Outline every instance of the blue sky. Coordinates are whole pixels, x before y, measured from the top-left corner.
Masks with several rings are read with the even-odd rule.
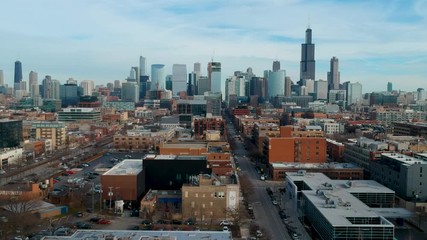
[[[419,87],[427,88],[427,0],[351,0],[347,1],[337,0],[215,0],[175,0],[106,0],[102,1],[68,0],[61,1],[53,0],[18,0],[2,2],[0,20],[0,67],[4,72],[6,83],[12,84],[14,61],[18,59],[23,63],[24,79],[28,79],[28,73],[32,70],[39,73],[39,83],[46,74],[63,82],[71,76],[79,81],[90,79],[101,85],[117,79],[122,80],[128,76],[131,66],[137,66],[140,54],[147,58],[148,64],[165,63],[169,72],[173,63],[186,63],[188,72],[192,70],[194,61],[202,63],[202,72],[206,75],[206,65],[212,59],[222,62],[222,76],[224,80],[236,70],[244,71],[250,66],[258,76],[265,70],[271,69],[273,60],[281,60],[281,66],[294,81],[298,81],[301,44],[304,40],[305,30],[309,24],[313,30],[313,41],[316,45],[316,79],[326,79],[330,57],[337,56],[340,61],[341,81],[362,82],[364,92],[385,90],[387,81],[392,81],[395,89],[412,91]]]

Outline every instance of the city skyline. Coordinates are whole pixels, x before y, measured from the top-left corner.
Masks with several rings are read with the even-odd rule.
[[[172,64],[177,63],[187,64],[187,71],[196,62],[201,62],[203,75],[207,75],[205,66],[212,60],[222,63],[221,78],[223,87],[227,77],[232,75],[234,71],[251,67],[257,76],[262,76],[263,70],[270,70],[272,62],[277,59],[281,62],[281,66],[295,83],[299,80],[299,70],[301,45],[304,41],[306,27],[310,26],[313,32],[312,41],[316,46],[316,79],[326,80],[331,57],[336,56],[340,61],[341,82],[349,81],[363,83],[365,92],[386,90],[387,82],[393,82],[393,89],[411,91],[425,85],[427,48],[424,43],[427,38],[424,28],[426,21],[427,4],[422,1],[380,1],[373,3],[369,1],[326,1],[313,3],[306,1],[295,0],[282,2],[253,1],[242,8],[243,2],[238,1],[231,3],[184,1],[176,2],[135,1],[96,3],[89,3],[81,1],[66,2],[42,1],[48,4],[48,15],[36,14],[46,10],[46,5],[27,1],[26,7],[22,9],[22,3],[7,2],[3,5],[4,13],[0,18],[5,23],[0,28],[3,37],[0,41],[0,68],[4,73],[5,84],[13,85],[14,62],[18,60],[22,62],[23,80],[27,81],[29,71],[38,72],[40,78],[48,74],[64,83],[70,76],[78,80],[94,80],[97,85],[125,79],[131,66],[137,66],[140,54],[146,58],[147,66],[157,63],[165,64],[165,74],[172,73]],[[73,11],[79,13],[77,17],[63,17]],[[254,13],[261,15],[268,12],[268,17],[253,18]]]

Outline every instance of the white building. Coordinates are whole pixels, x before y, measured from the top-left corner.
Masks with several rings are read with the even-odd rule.
[[[91,96],[94,89],[94,81],[90,80],[85,80],[81,81],[80,85],[83,89],[83,95],[90,96]]]
[[[0,165],[0,169],[3,169],[3,166],[6,166],[20,163],[21,159],[22,161],[23,153],[23,149],[21,148],[15,148],[9,149],[8,148],[0,150],[0,160],[1,158]]]
[[[347,96],[348,101],[348,105],[355,104],[360,104],[362,101],[362,84],[358,83],[350,83],[348,86],[347,92],[348,98]]]

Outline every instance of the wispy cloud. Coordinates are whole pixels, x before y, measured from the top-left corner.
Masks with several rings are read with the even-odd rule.
[[[299,72],[300,45],[304,40],[304,30],[309,24],[313,30],[313,40],[316,44],[317,77],[325,79],[330,57],[336,56],[340,59],[341,75],[343,80],[358,81],[365,85],[364,91],[383,89],[387,81],[402,79],[406,80],[402,88],[416,88],[425,81],[427,60],[427,35],[426,27],[427,3],[423,0],[398,0],[384,1],[356,0],[347,1],[335,0],[316,1],[302,0],[248,0],[224,1],[173,0],[157,1],[153,0],[95,1],[72,0],[62,1],[46,0],[28,1],[8,1],[2,4],[2,13],[0,17],[0,53],[0,69],[4,70],[7,82],[11,83],[14,60],[19,57],[23,63],[24,71],[36,70],[40,75],[51,74],[60,81],[72,76],[78,79],[92,79],[100,83],[126,77],[131,66],[137,65],[138,56],[142,54],[147,57],[149,63],[163,63],[170,67],[174,63],[186,63],[190,71],[192,63],[198,61],[205,65],[213,57],[222,62],[224,79],[236,70],[245,70],[250,65],[259,76],[266,69],[271,69],[271,62],[277,58],[293,79],[297,80]]]

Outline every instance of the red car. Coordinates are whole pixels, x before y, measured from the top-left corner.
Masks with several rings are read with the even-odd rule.
[[[72,174],[70,175],[77,173],[73,171],[66,171],[67,174]]]
[[[111,224],[111,221],[106,219],[102,219],[98,220],[97,224]]]

